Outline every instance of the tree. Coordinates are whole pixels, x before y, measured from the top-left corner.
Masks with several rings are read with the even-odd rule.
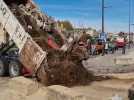
[[[66,21],[68,20],[64,21],[58,21],[58,24],[63,28],[67,30],[73,30],[73,26],[70,21]]]

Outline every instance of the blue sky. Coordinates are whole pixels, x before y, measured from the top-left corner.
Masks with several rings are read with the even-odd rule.
[[[46,13],[50,16],[54,17],[57,21],[58,19],[62,20],[70,20],[73,24],[74,26],[81,27],[92,27],[97,29],[97,30],[101,29],[101,0],[35,0],[35,1],[39,6],[42,11]],[[105,0],[105,5],[110,7],[106,9],[105,10],[105,21],[106,31],[111,32],[126,31],[127,33],[128,29],[128,0]],[[133,24],[134,22],[134,15],[133,11],[134,9],[133,4],[134,6],[134,1],[132,0],[132,17],[131,19]],[[132,26],[132,31],[134,31],[134,26]]]

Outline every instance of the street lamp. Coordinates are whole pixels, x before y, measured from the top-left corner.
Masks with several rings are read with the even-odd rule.
[[[129,41],[128,45],[129,49],[131,47],[130,43],[131,39],[131,0],[127,0],[129,3],[128,7],[129,5],[128,10],[128,14],[129,12],[128,17],[128,40],[129,38],[128,42]]]
[[[112,6],[105,6],[105,0],[102,0],[102,33],[106,32],[105,31],[105,9],[110,7]]]
[[[104,27],[104,13],[105,7],[104,0],[102,0],[102,32],[103,34],[105,30]]]
[[[134,33],[132,31],[132,42],[134,42],[133,39],[134,41]],[[134,26],[134,24],[130,24],[133,26]]]
[[[130,44],[131,39],[130,41],[131,38],[131,0],[129,0],[129,35],[128,33],[129,37],[129,48],[131,47]]]

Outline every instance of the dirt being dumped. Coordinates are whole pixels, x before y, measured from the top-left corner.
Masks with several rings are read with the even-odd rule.
[[[90,72],[83,66],[82,61],[88,58],[87,41],[87,36],[84,34],[80,39],[79,37],[76,41],[75,38],[71,43],[66,40],[68,40],[61,31],[60,33],[58,28],[56,28],[57,24],[57,22],[55,21],[50,17],[45,14],[42,14],[36,6],[33,7],[34,3],[30,0],[26,0],[26,4],[18,1],[13,0],[9,1],[5,0],[5,1],[11,10],[13,14],[14,14],[25,30],[25,31],[29,33],[32,38],[47,54],[47,56],[43,63],[39,66],[38,70],[34,70],[34,68],[29,67],[35,71],[32,73],[36,72],[37,76],[37,79],[46,85],[64,85],[69,86],[82,84],[86,84],[93,80],[93,74]],[[23,55],[20,55],[22,59],[21,61],[24,66],[26,63],[26,61],[30,63],[29,65],[34,66],[29,60],[29,59],[27,60],[25,60],[23,56],[27,53],[27,54],[27,55],[31,56],[30,60],[34,58],[32,58],[32,53],[30,55],[25,48],[21,54]],[[67,46],[67,50],[62,50],[61,48],[66,44],[65,41],[69,44],[70,43],[70,44],[71,45]],[[27,44],[26,48],[30,47],[30,45],[28,45]],[[35,50],[37,50],[37,46],[36,45]],[[29,42],[29,44],[31,43],[32,44],[34,42]]]
[[[91,71],[90,73],[84,66],[83,67],[82,60],[86,58],[86,52],[82,49],[84,48],[77,47],[77,50],[74,45],[74,47],[72,51],[67,53],[62,51],[52,50],[48,51],[48,52],[47,60],[48,66],[42,66],[38,71],[37,75],[38,77],[44,84],[49,85],[56,85],[58,84],[67,86],[80,85],[85,85],[92,81],[94,77]]]

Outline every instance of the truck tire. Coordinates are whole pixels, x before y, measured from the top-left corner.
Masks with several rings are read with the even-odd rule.
[[[15,77],[20,76],[21,72],[21,66],[19,62],[17,61],[10,61],[9,64],[9,73],[10,77]]]
[[[3,62],[0,58],[0,76],[4,76],[5,72],[4,61]]]

